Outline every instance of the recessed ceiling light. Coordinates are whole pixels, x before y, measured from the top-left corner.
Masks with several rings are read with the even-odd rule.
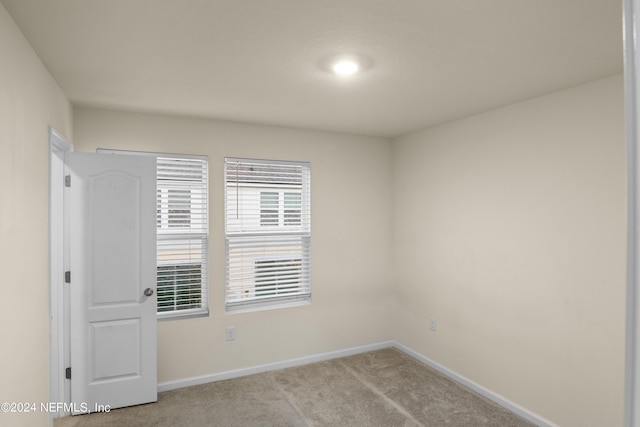
[[[344,54],[340,55],[336,55],[325,57],[320,63],[320,67],[326,71],[339,76],[350,76],[369,69],[372,65],[372,61],[366,57],[360,55],[350,54]]]
[[[334,73],[336,74],[345,76],[352,75],[358,72],[360,68],[359,64],[355,60],[347,59],[343,59],[335,62],[331,67]]]

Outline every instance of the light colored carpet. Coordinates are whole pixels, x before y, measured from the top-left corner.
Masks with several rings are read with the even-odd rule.
[[[62,418],[55,421],[54,427],[158,426],[225,426],[371,426],[478,427],[524,427],[532,424],[440,374],[428,366],[393,348],[389,348],[343,358],[160,393],[158,402],[101,413]]]

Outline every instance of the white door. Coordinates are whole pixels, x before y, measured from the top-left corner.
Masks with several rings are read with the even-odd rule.
[[[102,409],[128,406],[157,401],[156,272],[156,162],[154,157],[79,153],[72,152],[65,158],[70,178],[68,212],[70,235],[69,261],[70,267],[71,402],[73,414]]]

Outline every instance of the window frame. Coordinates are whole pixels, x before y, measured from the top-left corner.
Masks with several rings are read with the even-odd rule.
[[[225,311],[230,312],[241,312],[311,304],[311,186],[310,182],[311,166],[309,162],[226,157],[224,166],[226,283],[225,288]],[[288,277],[284,280],[296,280],[297,285],[292,291],[282,292],[279,277],[270,277],[266,284],[259,284],[259,278],[265,274],[260,271],[259,262],[274,260],[275,275],[279,273]],[[285,264],[277,265],[279,260],[296,260],[300,265],[294,277],[290,277],[291,271]],[[273,292],[270,296],[257,290],[264,285],[270,287]],[[263,194],[270,196],[272,201],[276,199],[273,193],[277,193],[277,205],[273,202],[265,204]],[[253,170],[254,165],[258,171],[253,179],[247,169]],[[286,169],[298,171],[289,178]],[[287,221],[288,215],[295,215],[295,221]],[[256,176],[262,172],[266,177],[261,180]],[[264,214],[269,215],[268,222],[264,221]]]
[[[156,229],[157,235],[156,242],[156,311],[158,320],[169,320],[209,316],[209,255],[208,251],[209,241],[209,193],[209,162],[207,156],[199,155],[102,149],[97,149],[98,154],[134,155],[151,156],[156,158],[158,162],[162,159],[171,160],[195,160],[203,162],[202,184],[189,189],[189,223],[188,227],[171,225],[171,199],[169,195],[170,191],[185,191],[185,188],[171,188],[156,174]],[[176,271],[187,265],[198,266],[200,278],[200,287],[199,291],[200,307],[196,308],[184,308],[165,311],[160,309],[160,296],[163,288],[171,285],[160,283],[161,269],[173,266]],[[174,248],[183,245],[186,249],[181,250],[185,255],[179,257],[175,255],[171,258],[165,260],[162,251],[172,246],[172,241]],[[174,306],[177,304],[178,286],[189,286],[194,284],[174,284],[175,289]],[[195,252],[200,254],[194,261],[190,260],[192,248],[198,248]],[[180,211],[178,221],[184,220],[185,213]],[[194,217],[200,227],[192,227]],[[195,197],[199,197],[199,202],[192,201]],[[183,276],[182,281],[191,280]],[[199,213],[194,214],[194,210]],[[177,277],[174,282],[178,281]]]

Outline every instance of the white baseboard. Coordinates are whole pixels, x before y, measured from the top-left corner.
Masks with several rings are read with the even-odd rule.
[[[377,350],[394,346],[394,341],[384,341],[330,352],[296,358],[278,362],[271,363],[206,375],[179,380],[164,382],[158,384],[158,392],[166,391],[223,380],[241,377],[254,374],[292,367],[349,356],[370,351]]]
[[[454,381],[463,385],[499,405],[538,426],[543,427],[557,427],[557,425],[518,405],[465,377],[453,371],[425,356],[399,343],[394,341],[392,346],[431,367]]]
[[[162,392],[202,384],[223,380],[237,378],[249,375],[314,363],[386,348],[393,347],[431,367],[454,381],[463,385],[499,405],[540,427],[557,427],[557,425],[543,418],[495,393],[423,355],[393,340],[388,340],[350,348],[307,356],[271,363],[184,379],[165,382],[158,384],[158,392]]]

